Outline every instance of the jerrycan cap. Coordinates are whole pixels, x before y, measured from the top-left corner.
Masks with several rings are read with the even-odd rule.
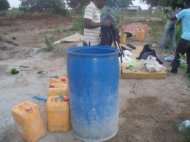
[[[61,81],[64,82],[68,79],[65,78],[61,78]]]
[[[32,107],[30,106],[26,106],[25,108],[25,112],[26,110],[27,112],[32,110]]]
[[[50,85],[49,88],[55,88],[55,86],[54,85]]]
[[[69,97],[68,96],[64,96],[64,100],[65,102],[69,102]]]
[[[64,77],[60,79],[62,83],[63,82],[65,84],[67,84],[68,81],[67,78]]]

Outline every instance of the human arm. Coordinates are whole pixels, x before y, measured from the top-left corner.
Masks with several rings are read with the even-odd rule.
[[[171,16],[173,15],[170,16],[169,14],[168,17],[171,21],[172,20],[180,20],[184,17],[185,13],[185,10],[183,10],[181,11],[175,15]]]
[[[177,20],[177,19],[176,15],[171,15],[169,14],[167,15],[168,19],[172,21]]]
[[[101,26],[101,22],[97,23],[99,22],[94,22],[90,19],[85,18],[84,21],[84,27],[88,29],[90,29],[97,28]]]
[[[180,20],[183,16],[184,11],[183,13],[182,10],[177,10],[167,15],[169,20]],[[181,12],[182,12],[182,13],[181,14]]]
[[[105,26],[109,26],[113,23],[110,21],[104,21],[98,22],[94,22],[90,19],[85,18],[84,21],[84,27],[88,29],[99,28],[97,27]]]
[[[97,11],[95,7],[91,5],[89,5],[85,8],[84,19],[84,28],[91,29],[100,27],[105,25],[106,26],[110,26],[111,24],[111,22],[103,22],[105,21],[100,22],[100,17],[101,13],[98,11]]]

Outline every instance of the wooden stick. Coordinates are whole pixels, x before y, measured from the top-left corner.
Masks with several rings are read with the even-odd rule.
[[[122,59],[122,53],[121,52],[122,52],[119,45],[117,41],[113,41],[115,42],[115,46],[120,50],[121,56],[120,55],[121,63],[123,62]]]
[[[124,56],[124,54],[123,50],[120,45],[119,45],[117,41],[116,40],[116,45],[119,49],[122,55]]]

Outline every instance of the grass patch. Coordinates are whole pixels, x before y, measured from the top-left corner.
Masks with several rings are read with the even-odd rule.
[[[152,25],[150,33],[151,37],[151,42],[154,43],[160,43],[162,35],[162,33],[159,26],[153,24],[153,27]]]
[[[180,70],[185,74],[187,69],[187,64],[181,64],[180,66]]]
[[[12,74],[10,75],[14,75],[19,74],[19,72],[16,68],[12,68],[14,69],[11,69],[10,73]]]
[[[188,69],[187,64],[181,64],[179,69],[180,69],[185,76],[186,78],[187,76],[188,82],[188,88],[190,88],[190,75],[186,74],[187,69],[187,67]],[[180,59],[185,59],[183,57]]]
[[[183,133],[184,137],[187,142],[190,142],[190,128],[186,128],[184,132]]]
[[[63,29],[61,27],[62,20],[59,18],[56,23],[56,27],[54,31],[55,33],[59,33],[63,32]]]
[[[51,36],[50,38],[46,36],[45,37],[44,36],[45,40],[46,47],[40,49],[39,52],[53,52],[51,51],[55,52],[58,52],[59,51],[59,47],[53,43],[53,40]]]
[[[69,36],[70,35],[72,35],[76,33],[77,32],[70,29],[63,29],[63,32],[67,33],[65,34]]]
[[[60,27],[56,27],[54,31],[56,33],[60,33],[64,31],[60,28]]]
[[[185,125],[187,124],[182,123],[177,126],[178,131],[179,131],[183,134],[185,142],[190,142],[190,127],[188,126]]]
[[[12,9],[4,11],[2,11],[0,12],[0,16],[4,16],[2,15],[8,16],[13,18],[17,16],[25,14],[24,13],[24,11],[23,11],[18,8],[12,8]]]
[[[83,14],[80,15],[76,17],[75,18],[73,25],[69,30],[70,31],[76,31],[82,34],[83,34],[84,25],[84,21]]]

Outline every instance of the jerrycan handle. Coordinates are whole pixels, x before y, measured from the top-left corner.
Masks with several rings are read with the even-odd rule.
[[[26,106],[25,108],[25,112],[26,110],[28,112],[33,110],[32,107],[33,106]]]
[[[57,97],[51,97],[51,102],[57,102]]]
[[[141,32],[144,32],[144,29],[143,28],[139,28],[140,33]]]
[[[67,76],[64,76],[60,78],[61,82],[65,83],[63,84],[68,84],[68,80]]]
[[[25,103],[19,105],[20,110],[23,110],[27,112],[33,111],[33,110],[31,105],[25,102]]]
[[[66,102],[69,102],[69,97],[68,96],[64,96],[63,100]]]

